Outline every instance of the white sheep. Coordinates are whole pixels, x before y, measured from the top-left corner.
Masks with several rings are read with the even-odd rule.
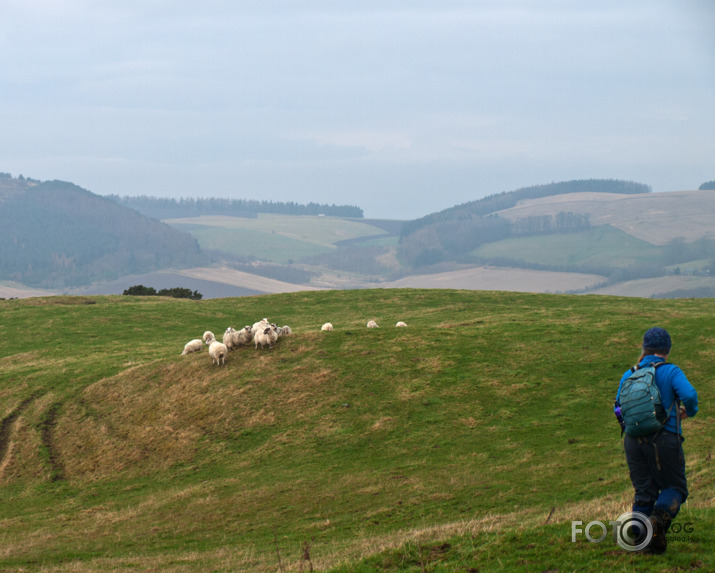
[[[405,327],[407,326],[405,322],[401,321],[398,321],[395,326],[398,327]]]
[[[209,337],[205,342],[209,347],[209,354],[212,359],[212,364],[221,365],[221,364],[225,365],[225,359],[228,353],[228,349],[225,344],[219,342],[212,337]]]
[[[223,344],[227,347],[229,351],[233,350],[236,345],[234,341],[234,337],[238,332],[230,326],[224,332],[222,340]]]
[[[327,322],[321,326],[321,331],[331,331],[333,330],[333,326],[330,322]]]
[[[182,355],[186,355],[195,352],[201,351],[203,344],[202,340],[198,339],[194,339],[185,344]]]
[[[373,320],[369,320],[367,324],[367,328],[378,328],[378,324]]]
[[[267,318],[264,318],[259,321],[254,323],[251,328],[251,332],[254,336],[257,331],[261,330],[261,331],[270,326],[270,324]]]
[[[238,346],[242,346],[246,345],[250,343],[253,337],[251,326],[247,325],[244,328],[237,332],[236,336],[235,336]]]
[[[259,331],[254,334],[255,348],[257,349],[260,343],[262,350],[267,344],[271,350],[278,338],[278,335],[275,328],[270,326],[261,331]]]
[[[290,326],[286,325],[283,326],[278,328],[277,331],[279,332],[279,336],[287,336],[292,334],[292,330]]]
[[[215,339],[213,332],[209,331],[205,331],[203,335],[202,340],[205,342],[210,339]]]
[[[229,326],[223,336],[223,342],[229,350],[232,350],[250,343],[253,337],[251,326],[246,326],[238,331]]]

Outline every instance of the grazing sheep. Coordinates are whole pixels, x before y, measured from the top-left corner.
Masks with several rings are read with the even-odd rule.
[[[287,336],[292,334],[292,330],[290,326],[286,325],[285,325],[276,330],[280,331],[279,332],[279,336]]]
[[[207,332],[204,332],[202,339],[205,343],[209,339],[215,339],[213,332],[209,331],[205,331]]]
[[[333,329],[333,325],[329,322],[326,323],[321,326],[321,331],[332,331]]]
[[[367,328],[378,328],[378,324],[373,320],[369,320],[367,324]]]
[[[405,322],[401,321],[399,321],[396,323],[396,327],[405,327],[407,326]]]
[[[278,335],[275,328],[269,326],[262,331],[256,332],[254,336],[255,346],[256,350],[260,343],[262,350],[266,345],[267,344],[271,350],[278,338]]]
[[[212,359],[212,364],[221,365],[221,364],[225,365],[225,359],[228,353],[228,349],[225,344],[217,341],[212,336],[205,341],[209,348],[209,354]]]
[[[203,344],[202,340],[198,339],[194,339],[185,344],[182,355],[186,355],[195,352],[201,351]]]

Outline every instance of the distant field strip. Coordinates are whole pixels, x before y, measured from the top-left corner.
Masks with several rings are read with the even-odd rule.
[[[504,258],[516,262],[552,266],[565,265],[614,266],[625,267],[638,263],[657,262],[662,255],[662,248],[630,235],[618,229],[603,224],[579,233],[565,233],[512,238],[483,245],[473,252],[475,256],[490,258]]]
[[[448,288],[474,290],[495,290],[529,292],[550,292],[579,290],[592,287],[605,281],[605,277],[597,275],[574,273],[566,273],[505,268],[485,267],[477,267],[463,270],[435,274],[411,276],[383,285],[387,287],[402,288]]]
[[[270,294],[315,290],[324,290],[319,288],[288,283],[223,267],[221,268],[198,268],[182,270],[177,273],[183,276],[227,284],[258,291],[263,293]]]
[[[259,215],[258,219],[223,216],[205,216],[193,218],[171,219],[164,221],[177,228],[193,234],[203,249],[216,249],[243,256],[254,256],[260,259],[281,263],[335,250],[334,243],[345,240],[386,234],[383,230],[371,225],[334,217],[271,215]]]

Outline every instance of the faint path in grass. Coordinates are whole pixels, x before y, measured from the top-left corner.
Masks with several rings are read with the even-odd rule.
[[[48,410],[41,423],[41,437],[42,443],[48,454],[48,459],[51,471],[51,481],[56,481],[63,480],[65,475],[64,468],[61,462],[57,447],[54,442],[54,431],[59,411],[62,405],[61,402],[55,402]]]
[[[24,400],[5,417],[0,424],[0,475],[1,477],[7,462],[8,455],[12,450],[13,438],[18,419],[36,397],[37,396],[30,396]]]

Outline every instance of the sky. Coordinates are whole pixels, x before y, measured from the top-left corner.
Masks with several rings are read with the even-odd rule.
[[[693,189],[715,178],[715,4],[710,0],[261,0],[0,0],[0,171],[41,180],[67,180],[98,194],[228,198],[357,205],[368,218],[408,220],[496,193],[550,182],[592,178],[623,179],[650,185],[655,192]]]

